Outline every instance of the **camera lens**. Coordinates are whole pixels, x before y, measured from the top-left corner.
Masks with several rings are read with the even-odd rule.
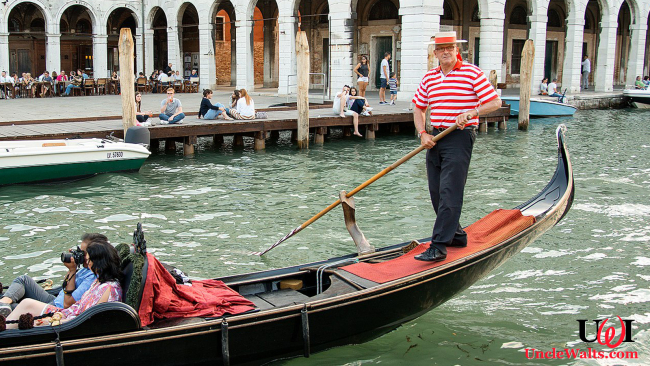
[[[64,263],[71,263],[71,260],[73,256],[71,253],[62,253],[61,256],[61,261]]]

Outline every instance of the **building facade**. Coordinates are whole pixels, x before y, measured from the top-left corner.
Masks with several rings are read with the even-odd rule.
[[[580,91],[581,63],[583,55],[587,55],[593,64],[589,82],[598,91],[611,91],[615,85],[633,84],[636,76],[649,74],[650,39],[648,35],[650,0],[293,0],[195,0],[190,2],[161,0],[99,1],[67,0],[9,0],[0,2],[0,68],[10,72],[40,74],[45,70],[53,71],[82,69],[96,77],[108,77],[112,71],[118,71],[118,37],[121,28],[130,28],[135,42],[135,70],[148,75],[170,63],[173,69],[186,73],[198,68],[202,88],[226,85],[249,89],[272,88],[282,95],[292,90],[296,82],[295,34],[299,30],[306,31],[310,45],[312,83],[326,82],[335,90],[345,84],[354,84],[353,69],[362,54],[370,58],[370,88],[377,88],[379,63],[385,51],[392,52],[391,69],[397,73],[402,91],[413,92],[426,71],[428,41],[438,30],[456,30],[459,36],[468,40],[462,51],[463,58],[487,71],[496,70],[500,82],[513,86],[518,86],[523,44],[526,39],[533,39],[535,46],[534,86],[544,77],[557,78],[562,88],[572,92]]]

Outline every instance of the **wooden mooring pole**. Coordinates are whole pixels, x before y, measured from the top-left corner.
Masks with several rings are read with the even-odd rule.
[[[134,46],[133,39],[130,28],[121,28],[118,46],[119,58],[119,65],[121,84],[122,118],[125,137],[128,128],[136,125],[136,119],[135,115],[136,111],[135,101],[134,78]]]
[[[297,70],[297,91],[298,129],[297,144],[300,149],[307,149],[309,146],[309,100],[308,96],[309,88],[310,56],[308,41],[305,31],[298,31],[296,38]]]
[[[534,56],[535,52],[533,42],[530,38],[525,43],[522,53],[520,76],[520,98],[519,102],[518,125],[519,130],[527,130],[529,123],[530,100],[532,77],[532,71],[534,64]]]
[[[435,44],[428,44],[428,55],[427,70],[430,70],[438,66],[439,62],[435,55]],[[432,127],[430,117],[430,108],[428,105],[425,114],[425,130],[431,133],[432,131]],[[434,42],[435,37],[432,36],[429,41]],[[419,131],[414,132],[417,134]]]

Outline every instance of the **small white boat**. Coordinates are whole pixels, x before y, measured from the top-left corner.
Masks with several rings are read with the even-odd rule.
[[[624,97],[630,98],[632,105],[637,108],[641,108],[646,109],[650,108],[650,90],[646,89],[625,89],[623,92]]]
[[[535,98],[530,98],[530,109],[529,113],[530,117],[548,117],[569,116],[573,116],[577,108],[571,105],[555,101]],[[502,96],[500,99],[511,105],[510,115],[517,116],[519,112],[519,96]]]
[[[151,152],[142,144],[128,143],[106,139],[68,139],[64,140],[39,140],[5,141],[0,142],[0,185],[33,182],[40,182],[71,179],[109,172],[138,171]]]

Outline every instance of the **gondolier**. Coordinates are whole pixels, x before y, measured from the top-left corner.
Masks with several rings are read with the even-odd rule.
[[[429,188],[432,203],[437,216],[433,229],[431,245],[426,251],[414,258],[424,261],[440,261],[447,258],[447,246],[467,247],[467,236],[459,222],[462,208],[464,187],[466,182],[479,116],[492,112],[501,106],[501,101],[481,69],[475,66],[462,61],[457,44],[467,42],[456,38],[456,32],[438,32],[434,38],[435,54],[441,66],[429,71],[423,78],[412,100],[416,107],[414,111],[414,121],[422,145],[427,148],[426,164]],[[458,128],[436,144],[432,137],[455,124]],[[426,107],[430,105],[430,118],[433,129],[433,136],[426,132],[424,120]]]

